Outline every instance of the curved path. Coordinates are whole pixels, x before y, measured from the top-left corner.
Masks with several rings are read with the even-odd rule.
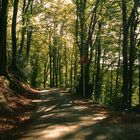
[[[140,132],[140,129],[138,130],[139,126],[133,125],[135,126],[123,125],[114,125],[110,123],[108,123],[107,119],[108,115],[106,113],[89,108],[83,105],[79,105],[74,103],[68,98],[60,91],[56,89],[52,89],[50,90],[46,90],[41,93],[41,99],[34,102],[38,102],[38,109],[34,112],[33,112],[35,117],[32,123],[29,127],[24,130],[22,130],[20,138],[17,139],[22,140],[140,140],[140,134],[138,131]]]

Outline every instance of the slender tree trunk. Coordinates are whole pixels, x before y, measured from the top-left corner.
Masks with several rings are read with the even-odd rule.
[[[50,87],[54,86],[53,85],[52,80],[53,80],[52,76],[53,72],[52,65],[52,49],[51,36],[50,31],[51,33],[51,29],[50,28],[49,35],[49,39],[48,37],[49,43],[49,69],[50,77],[49,75],[50,79]]]
[[[26,5],[26,0],[23,0],[22,14],[22,27],[21,36],[21,40],[20,47],[18,52],[19,56],[20,57],[23,49],[25,37],[26,30],[25,23],[25,11],[26,7],[25,9]]]
[[[26,57],[28,63],[30,52],[31,41],[32,39],[33,29],[34,28],[30,27],[29,28],[27,31],[27,42],[26,51],[26,55],[27,59]]]
[[[59,75],[58,73],[59,77],[59,86],[61,87],[63,83],[62,68],[63,68],[62,63],[61,54],[59,57]]]
[[[79,79],[77,75],[77,58],[78,54],[77,56],[78,53],[77,48],[74,48],[74,57],[75,55],[74,59],[75,57],[74,64],[74,87],[78,86],[77,85],[77,80]]]
[[[120,61],[121,53],[121,29],[120,31],[119,39],[118,52],[118,60],[117,65],[116,74],[115,87],[115,96],[119,95],[118,94],[119,82],[119,75],[120,69],[120,65],[121,59]]]
[[[110,100],[112,100],[113,90],[113,71],[111,66],[111,70],[110,83],[110,93],[109,91],[110,96]]]
[[[123,42],[122,46],[123,62],[123,78],[122,93],[123,94],[122,101],[122,108],[123,110],[127,108],[128,104],[128,82],[129,84],[128,79],[129,81],[128,74],[128,53],[127,55],[128,47],[128,31],[127,20],[126,5],[126,1],[124,0],[122,0],[122,14],[123,30]]]
[[[7,32],[6,34],[7,30],[7,12],[8,0],[2,0],[2,2],[0,6],[1,6],[0,9],[0,76],[5,75],[6,75],[6,68],[7,62],[6,47],[6,42]]]
[[[56,81],[55,81],[56,83],[56,87],[58,87],[58,78],[59,74],[58,76],[59,72],[59,52],[57,48],[57,53],[56,66]]]
[[[70,86],[72,92],[73,86],[73,55],[71,54],[70,67]]]
[[[49,60],[50,64],[50,87],[52,87],[53,85],[52,79],[53,81],[52,74],[53,74],[52,67],[52,55],[50,53],[50,62]]]
[[[54,47],[53,49],[53,55],[52,66],[53,64],[52,69],[53,67],[52,74],[52,85],[54,88],[55,84],[55,58]]]
[[[44,77],[43,86],[45,89],[46,85],[46,79],[47,81],[46,76],[46,72],[47,62],[45,60],[44,69]]]
[[[68,86],[68,70],[67,57],[67,50],[65,45],[64,55],[65,57],[65,88],[69,87]]]
[[[97,57],[96,70],[95,83],[95,93],[94,91],[95,95],[95,99],[98,103],[99,102],[100,96],[100,83],[101,85],[100,80],[100,66],[101,52],[101,47],[100,40],[98,40],[97,44],[98,42],[97,49]]]
[[[48,76],[48,72],[49,68],[47,64],[48,64],[48,56],[45,60],[44,65],[44,73],[43,71],[44,75],[44,79],[43,83],[44,89],[46,87],[46,83]]]
[[[136,50],[135,52],[135,44],[136,46],[135,41],[135,32],[137,27],[137,23],[136,19],[135,12],[133,12],[133,16],[132,21],[130,27],[130,46],[129,61],[129,88],[128,103],[128,109],[131,109],[132,103],[133,88],[133,80],[134,68],[135,54]]]
[[[34,88],[35,87],[37,86],[37,82],[38,68],[38,59],[39,59],[37,54],[36,53],[35,60],[30,60],[34,62],[32,62],[33,68],[33,72],[31,78],[31,84]]]
[[[14,0],[14,7],[13,11],[12,26],[12,31],[11,29],[12,33],[12,52],[13,50],[12,58],[12,62],[11,67],[15,70],[17,70],[17,46],[16,31],[16,25],[18,10],[18,4],[19,0]]]

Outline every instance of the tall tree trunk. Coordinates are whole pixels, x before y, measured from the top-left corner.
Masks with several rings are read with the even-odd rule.
[[[70,62],[70,88],[72,92],[73,86],[73,55],[71,53]]]
[[[121,59],[120,61],[121,53],[121,29],[120,31],[119,39],[118,42],[119,40],[118,49],[118,60],[117,65],[116,74],[115,87],[115,96],[119,95],[118,94],[119,82],[119,75],[120,69],[120,65]]]
[[[36,87],[37,86],[37,82],[38,68],[38,64],[39,60],[38,62],[39,59],[37,54],[36,53],[35,58],[31,58],[35,60],[30,60],[33,62],[31,62],[33,66],[33,72],[31,76],[31,86]]]
[[[7,32],[6,34],[7,30],[7,12],[8,0],[2,0],[2,2],[0,6],[1,6],[0,9],[0,76],[5,75],[6,75],[6,67],[7,63],[6,48],[6,42]]]
[[[62,68],[63,68],[62,62],[61,55],[59,55],[59,75],[58,73],[59,77],[59,86],[61,87],[63,83]]]
[[[51,71],[53,71],[52,66],[52,48],[51,35],[51,27],[49,30],[49,38],[48,36],[49,44],[49,72],[50,76],[49,74],[50,79],[49,77],[50,83],[50,87],[54,86],[52,84],[52,79],[53,81],[52,76],[53,72]]]
[[[135,9],[136,11],[135,7],[136,8],[134,5],[134,12],[132,14],[132,21],[130,25],[130,45],[129,60],[129,88],[128,103],[128,109],[131,109],[132,103],[133,87],[133,79],[134,69],[135,53],[136,52],[135,47],[136,43],[135,45],[136,40],[135,42],[136,37],[135,32],[137,28],[137,24],[138,22],[136,18],[136,16]]]
[[[45,59],[44,68],[44,77],[43,86],[45,89],[46,85],[46,79],[47,81],[46,77],[46,73],[47,61]]]
[[[135,42],[134,44],[135,36],[135,32],[136,28],[134,24],[135,18],[135,12],[136,12],[138,7],[139,1],[134,1],[134,5],[130,14],[129,18],[127,20],[127,7],[126,0],[122,0],[122,12],[123,30],[123,47],[122,51],[123,57],[123,82],[122,91],[123,95],[122,102],[122,109],[130,109],[131,103],[132,92],[132,88],[133,82],[132,84],[133,78],[133,72],[134,58]],[[128,44],[129,30],[130,28],[130,47],[129,58],[128,57]],[[129,59],[129,61],[127,60]]]
[[[26,19],[25,21],[25,14],[26,4],[26,0],[23,0],[22,14],[22,25],[21,38],[20,47],[18,52],[19,56],[20,57],[23,49],[25,37],[26,30],[25,23]]]
[[[30,53],[30,49],[32,37],[33,31],[33,26],[32,26],[30,21],[30,17],[26,17],[28,18],[27,21],[27,25],[28,23],[27,27],[28,25],[27,30],[27,40],[26,53],[27,61],[28,63]],[[28,4],[30,7],[30,8],[29,11],[30,9],[29,14],[33,15],[32,14],[32,11],[33,1],[29,1]],[[30,5],[30,3],[31,3],[31,4]]]
[[[122,46],[123,62],[123,78],[122,93],[123,94],[122,101],[122,108],[123,110],[127,108],[128,104],[128,82],[129,84],[128,79],[129,81],[128,74],[128,53],[127,55],[128,47],[128,33],[127,18],[127,14],[126,1],[124,0],[122,0],[122,17],[123,27],[122,25],[123,29],[123,42]]]
[[[69,87],[68,86],[68,70],[67,57],[67,52],[66,45],[64,49],[66,50],[64,50],[65,62],[65,88]]]
[[[16,31],[16,24],[17,18],[18,8],[18,4],[19,0],[14,0],[14,7],[13,11],[12,26],[12,31],[11,29],[12,33],[12,53],[13,51],[12,58],[12,62],[11,67],[15,70],[17,70],[17,46]]]
[[[58,80],[59,68],[59,52],[57,48],[57,53],[56,66],[56,72],[55,70],[56,77],[55,81],[56,85],[57,88],[58,86]]]
[[[28,11],[30,7],[30,12],[32,15],[32,9],[33,1],[29,0],[27,3],[27,0],[23,0],[22,15],[22,25],[21,38],[20,47],[18,53],[20,58],[24,45],[25,37],[27,26],[26,25],[29,21],[29,17],[26,15],[28,15]],[[27,35],[28,37],[28,34]]]
[[[78,51],[76,47],[74,47],[74,56],[76,57],[73,57],[77,59],[74,60],[74,87],[78,86],[77,85],[77,80],[79,79],[77,75],[77,61]]]
[[[99,102],[100,96],[100,83],[101,85],[100,81],[101,83],[100,78],[100,65],[101,53],[101,49],[100,38],[97,43],[97,56],[96,69],[95,83],[95,89],[94,87],[95,92],[94,90],[95,95],[95,99],[98,103]]]
[[[48,62],[48,56],[45,60],[44,65],[44,69],[43,73],[44,77],[43,85],[44,89],[46,87],[46,83],[48,76],[48,69],[49,71]]]
[[[53,75],[52,62],[52,55],[50,51],[49,54],[49,61],[50,65],[49,63],[50,67],[50,87],[53,87],[53,76],[51,75]]]
[[[26,51],[26,55],[27,59],[26,57],[28,63],[30,52],[31,41],[32,39],[33,29],[34,28],[30,27],[29,28],[27,31],[27,42]]]

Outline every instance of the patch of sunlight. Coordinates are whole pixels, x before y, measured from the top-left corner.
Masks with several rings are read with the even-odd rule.
[[[46,107],[40,107],[42,108],[37,111],[38,112],[42,112],[42,111],[46,112],[50,111],[56,107],[56,105],[54,105],[48,108]]]
[[[45,99],[47,100],[42,99],[44,100],[40,99],[36,99],[38,100],[33,100],[34,103],[42,103],[50,101],[51,100]]]
[[[99,116],[93,119],[96,120],[102,120],[108,117],[106,116]]]
[[[74,125],[69,126],[59,125],[55,125],[48,127],[47,130],[45,130],[41,132],[43,136],[43,138],[50,139],[57,139],[69,133],[75,132],[78,128],[78,126]]]
[[[108,117],[108,115],[102,114],[95,114],[94,116],[96,117],[93,117],[95,121],[96,120],[102,120]]]
[[[97,122],[94,120],[101,120],[105,118],[106,118],[106,116],[102,116],[98,115],[100,116],[94,118],[94,116],[90,116],[82,117],[80,118],[80,122],[76,123],[69,124],[65,125],[58,125],[60,124],[56,125],[50,126],[46,129],[48,130],[45,130],[41,131],[41,133],[43,136],[43,138],[50,139],[58,139],[66,135],[66,134],[70,134],[76,132],[78,131],[76,130],[80,130],[82,127],[96,124]],[[91,129],[87,129],[86,131],[85,129],[83,133],[83,130],[81,134],[80,131],[78,136],[79,138],[79,135],[84,137],[84,136],[92,133],[92,130]],[[99,136],[98,135],[97,140],[103,140],[104,137],[103,136]]]
[[[90,135],[94,132],[93,131],[90,126],[93,126],[99,123],[98,122],[97,120],[101,120],[107,117],[107,116],[100,114],[96,114],[98,115],[94,116],[95,114],[91,115],[89,115],[81,117],[80,116],[78,123],[77,121],[70,123],[66,123],[62,125],[63,124],[56,124],[54,121],[54,124],[49,123],[51,124],[46,123],[39,125],[36,126],[36,129],[31,131],[30,134],[30,135],[35,136],[41,136],[41,139],[52,140],[58,140],[66,136],[67,135],[69,135],[73,134],[71,140],[84,140],[85,136]],[[58,118],[65,115],[69,115],[66,113],[54,114],[53,113],[46,115],[42,116],[42,118],[52,117],[53,119],[53,116],[58,117]],[[106,137],[103,135],[99,135],[101,136],[97,136],[94,140],[104,140]],[[52,109],[52,107],[51,107],[47,109]],[[85,128],[87,129],[82,129]]]
[[[93,115],[94,116],[89,115],[88,116],[84,116],[79,118],[81,122],[80,123],[81,126],[84,126],[93,125],[100,121],[101,121],[106,118],[108,117],[104,115],[95,116]],[[89,120],[90,120],[90,121],[89,122]]]
[[[38,103],[42,102],[41,98],[40,100],[33,100],[34,103]]]
[[[47,128],[47,130],[42,131],[43,138],[50,139],[50,140],[53,139],[60,139],[65,136],[71,134],[75,134],[72,137],[72,139],[79,140],[84,140],[85,136],[92,134],[93,132],[91,128],[83,129],[81,129],[85,127],[83,126],[87,126],[96,124],[95,120],[94,122],[90,119],[94,116],[91,117],[90,117],[85,118],[89,120],[85,121],[82,121],[82,120],[78,123],[71,124],[67,125],[54,125]],[[103,135],[99,135],[101,136],[97,136],[95,140],[103,140],[107,137]],[[75,133],[76,131],[76,135]]]
[[[89,108],[85,106],[75,106],[72,108],[76,109],[80,109],[80,110]]]
[[[68,112],[62,112],[64,113],[55,114],[55,117],[64,117],[70,115]]]
[[[52,90],[41,90],[41,93],[45,93],[50,91]]]
[[[95,140],[106,140],[107,138],[108,137],[104,135],[100,135],[96,137]]]
[[[58,91],[60,89],[56,88],[50,88],[52,89],[41,90],[41,93],[51,92],[54,91]]]
[[[45,118],[54,116],[54,113],[50,114],[49,114],[41,116],[41,118]]]
[[[54,105],[50,107],[45,109],[44,111],[46,112],[50,111],[55,108],[56,108],[56,105]]]
[[[92,124],[97,121],[103,120],[104,119],[108,117],[104,115],[99,114],[101,115],[97,116],[88,116],[80,117],[80,120],[84,122],[87,121],[87,124],[91,124],[92,122]],[[90,121],[89,122],[89,120],[90,120]]]

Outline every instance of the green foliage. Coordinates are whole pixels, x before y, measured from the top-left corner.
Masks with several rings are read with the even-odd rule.
[[[50,86],[71,88],[71,92],[76,92],[77,87],[83,87],[80,82],[82,75],[82,69],[80,63],[81,57],[84,53],[88,60],[86,72],[87,83],[88,87],[86,92],[90,92],[95,101],[95,88],[99,87],[99,98],[98,102],[112,107],[116,109],[120,109],[122,100],[123,66],[123,62],[122,45],[123,41],[122,30],[122,16],[121,1],[105,0],[100,1],[92,0],[82,1],[86,3],[74,0],[71,2],[60,0],[45,0],[43,1],[28,1],[26,4],[27,12],[22,13],[23,1],[19,1],[19,9],[17,23],[17,49],[20,50],[22,38],[23,40],[23,49],[21,54],[18,58],[18,67],[26,80],[34,87],[41,87]],[[132,101],[133,105],[138,104],[138,77],[137,58],[136,54],[138,51],[139,46],[136,45],[135,56],[133,82],[133,92]],[[10,1],[9,5],[8,28],[7,35],[8,64],[10,64],[12,55],[11,44],[11,21],[13,5],[12,1]],[[129,18],[134,4],[132,0],[126,0],[127,12],[127,19]],[[27,58],[27,44],[29,37],[26,31],[32,31],[31,41],[29,51],[29,58]],[[137,36],[135,40],[136,44],[138,44],[138,31],[136,31]],[[22,37],[22,30],[25,29],[24,40]],[[127,51],[129,58],[130,54],[130,44]],[[93,32],[90,39],[89,33]],[[130,37],[127,42],[130,43]],[[23,19],[25,20],[23,25]],[[29,7],[27,8],[28,3]],[[139,24],[137,28],[139,28]],[[129,31],[128,35],[130,35]]]

